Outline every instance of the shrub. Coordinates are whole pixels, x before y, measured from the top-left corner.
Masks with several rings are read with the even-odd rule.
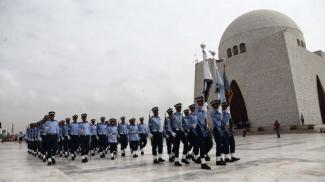
[[[258,126],[257,131],[264,131],[264,127],[259,127]]]
[[[298,126],[296,125],[292,125],[291,127],[290,125],[290,130],[297,130],[298,128]]]

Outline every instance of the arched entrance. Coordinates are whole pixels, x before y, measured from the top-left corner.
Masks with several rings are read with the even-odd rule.
[[[322,85],[318,76],[316,76],[317,84],[318,97],[320,110],[322,119],[322,123],[325,124],[325,94],[324,89]]]
[[[241,121],[245,125],[248,120],[247,110],[246,107],[245,102],[240,89],[238,85],[235,80],[233,80],[230,86],[233,93],[233,94],[230,106],[232,120],[236,126],[240,127],[242,126],[238,125]]]

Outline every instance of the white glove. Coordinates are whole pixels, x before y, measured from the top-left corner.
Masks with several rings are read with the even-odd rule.
[[[203,110],[207,112],[208,108],[208,103],[206,101],[202,107],[202,111]]]
[[[42,138],[40,137],[37,139],[40,141],[42,141]]]
[[[153,137],[153,136],[150,132],[149,135],[148,135],[151,140]]]
[[[169,135],[167,133],[165,138],[168,139],[169,137]]]
[[[71,139],[69,135],[67,137],[69,141]]]
[[[176,133],[172,132],[171,133],[174,138],[176,135]]]
[[[99,138],[100,137],[96,136],[96,139],[99,140]]]

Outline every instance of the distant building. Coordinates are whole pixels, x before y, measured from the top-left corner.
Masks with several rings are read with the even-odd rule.
[[[303,112],[305,124],[325,124],[325,95],[323,86],[325,83],[325,53],[322,51],[311,52],[306,49],[306,43],[302,32],[295,22],[285,15],[271,10],[256,10],[247,13],[234,20],[227,28],[223,34],[218,48],[219,59],[225,59],[226,71],[234,95],[231,107],[232,117],[235,123],[249,120],[252,127],[258,127],[271,126],[275,120],[279,120],[282,125],[296,125],[300,124],[300,116]],[[203,81],[202,62],[195,64],[195,97],[202,94]],[[209,63],[213,76],[214,74],[214,65],[211,59]],[[210,99],[215,98],[214,88],[211,88]],[[219,70],[222,74],[222,63],[218,63]]]

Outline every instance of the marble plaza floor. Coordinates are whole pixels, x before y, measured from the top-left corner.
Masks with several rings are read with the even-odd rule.
[[[259,135],[236,138],[237,146],[237,156],[242,159],[235,163],[230,164],[224,167],[216,166],[214,156],[210,163],[212,170],[208,171],[200,169],[200,165],[192,164],[188,166],[176,167],[169,163],[157,165],[152,164],[152,158],[150,150],[150,142],[146,149],[146,154],[136,159],[130,157],[120,158],[113,161],[107,159],[99,159],[98,156],[91,158],[88,163],[84,164],[80,162],[80,157],[77,161],[72,161],[65,159],[57,159],[57,165],[53,166],[47,166],[39,160],[27,154],[25,144],[11,143],[0,143],[0,181],[21,181],[25,182],[48,181],[76,181],[80,182],[87,181],[130,181],[134,182],[139,181],[215,181],[254,181],[258,182],[271,181],[273,182],[278,181],[314,181],[325,182],[325,134],[318,134],[290,134],[282,135],[279,140],[273,135]],[[210,157],[215,155],[215,148],[210,153]],[[166,160],[168,156],[164,156]]]

